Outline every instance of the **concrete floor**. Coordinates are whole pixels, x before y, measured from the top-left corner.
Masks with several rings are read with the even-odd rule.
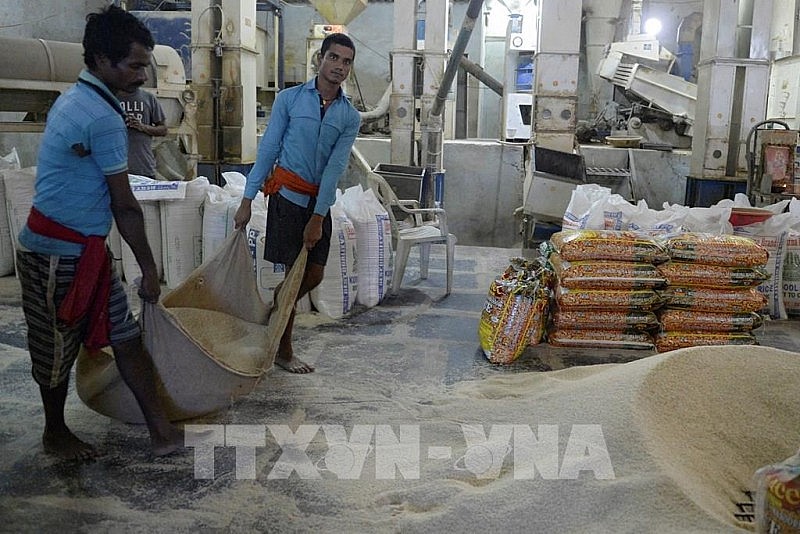
[[[78,465],[54,460],[42,453],[40,439],[43,421],[37,388],[31,380],[17,282],[13,277],[0,277],[0,488],[0,532],[112,531],[117,532],[231,532],[276,532],[327,531],[388,532],[415,530],[400,522],[397,502],[379,502],[348,517],[346,496],[355,487],[342,480],[328,493],[296,477],[274,479],[279,448],[256,449],[255,459],[247,465],[229,447],[217,448],[212,458],[213,474],[198,475],[198,459],[190,450],[154,460],[149,456],[147,433],[143,427],[121,423],[97,414],[82,404],[72,389],[67,406],[67,420],[75,432],[101,449],[104,454],[96,462]],[[295,350],[299,356],[317,365],[315,374],[301,376],[273,370],[250,396],[235,403],[228,411],[198,422],[216,425],[344,425],[348,433],[355,422],[397,425],[417,423],[416,412],[458,382],[532,371],[547,371],[580,365],[628,362],[653,355],[648,351],[560,349],[543,345],[529,348],[513,366],[501,367],[490,364],[483,356],[478,343],[477,326],[490,281],[503,270],[519,250],[457,246],[453,294],[443,299],[444,267],[443,252],[434,247],[429,280],[419,281],[415,253],[410,259],[401,295],[344,320],[332,321],[310,314],[297,318]],[[800,320],[770,321],[756,333],[762,345],[800,352]],[[482,524],[506,525],[502,513],[493,518],[482,513]],[[374,481],[376,493],[403,481]],[[514,411],[512,405],[498,404],[498,410]],[[247,466],[255,469],[255,480],[247,476]],[[336,482],[324,478],[318,483],[330,485]],[[317,436],[310,452],[323,440]]]

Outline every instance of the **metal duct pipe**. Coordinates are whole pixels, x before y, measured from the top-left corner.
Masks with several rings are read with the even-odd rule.
[[[277,89],[282,90],[285,86],[285,24],[282,9],[276,9],[275,14],[278,19],[278,55],[277,78]]]
[[[374,109],[366,112],[359,112],[362,122],[366,122],[372,120],[376,120],[384,117],[389,110],[392,91],[392,84],[388,85],[388,86]]]
[[[217,42],[212,56],[210,76],[212,84],[212,95],[213,109],[212,113],[213,149],[213,183],[218,185],[223,183],[221,167],[223,157],[222,153],[224,145],[224,130],[222,126],[222,81],[223,63],[222,59],[223,49]],[[223,26],[222,5],[222,0],[212,0],[209,7],[214,7],[212,17],[212,34],[219,36]]]
[[[456,75],[459,64],[470,38],[476,22],[481,13],[483,0],[471,0],[455,44],[448,61],[442,81],[431,110],[431,116],[435,117],[440,116],[444,108],[445,101],[451,85]]]
[[[504,88],[503,84],[489,74],[479,65],[466,58],[466,56],[462,56],[460,60],[460,65],[467,72],[472,75],[497,94],[502,97]]]
[[[467,101],[467,95],[468,73],[464,68],[460,68],[456,78],[456,94],[455,117],[455,122],[454,139],[467,139],[467,120],[468,116],[467,111],[468,106]]]

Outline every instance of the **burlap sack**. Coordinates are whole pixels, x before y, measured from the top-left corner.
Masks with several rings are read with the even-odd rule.
[[[144,304],[140,318],[145,346],[152,356],[158,375],[160,395],[171,420],[178,421],[214,413],[229,407],[235,399],[250,393],[273,364],[277,348],[297,296],[305,268],[307,253],[304,249],[286,278],[274,308],[270,310],[261,300],[257,291],[252,259],[244,232],[234,232],[219,251],[196,270],[158,304]],[[143,423],[142,413],[131,392],[120,377],[109,350],[98,355],[82,352],[78,359],[76,381],[78,393],[83,402],[99,413],[128,422]]]

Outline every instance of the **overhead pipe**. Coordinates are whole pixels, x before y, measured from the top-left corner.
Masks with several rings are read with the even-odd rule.
[[[362,122],[381,119],[389,112],[392,90],[392,86],[390,83],[374,109],[364,112],[359,112]]]
[[[423,128],[426,142],[422,145],[426,147],[425,164],[426,169],[423,186],[424,196],[422,203],[424,207],[432,207],[434,203],[434,191],[433,180],[435,174],[441,172],[443,126],[441,116],[444,110],[447,95],[454,80],[476,22],[482,11],[483,0],[470,0],[463,22],[443,75],[441,84],[433,102],[429,115],[426,119],[427,126]]]
[[[457,73],[458,67],[465,51],[475,25],[475,23],[481,13],[483,0],[471,0],[468,6],[466,14],[453,49],[447,64],[441,85],[437,94],[430,112],[431,116],[436,117],[440,116],[443,111],[447,95],[450,91],[450,87]]]
[[[468,74],[462,65],[456,77],[456,93],[455,116],[455,120],[454,139],[467,139],[467,90]]]
[[[462,55],[460,62],[461,67],[467,72],[473,76],[501,97],[503,96],[504,87],[502,83],[486,72],[481,66]]]
[[[285,88],[285,23],[282,10],[283,9],[277,8],[274,13],[278,20],[278,49],[277,72],[277,90],[279,91]]]

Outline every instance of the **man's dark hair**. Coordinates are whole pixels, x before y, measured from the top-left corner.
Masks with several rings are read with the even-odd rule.
[[[333,33],[326,36],[323,41],[321,47],[321,57],[324,57],[327,51],[333,43],[349,48],[353,51],[353,60],[355,57],[355,46],[352,40],[347,35],[340,33]]]
[[[83,39],[84,57],[84,62],[88,68],[96,68],[96,56],[105,56],[115,65],[129,55],[132,43],[138,43],[149,49],[153,49],[155,45],[151,32],[140,20],[128,12],[114,5],[110,5],[109,7],[97,13],[90,13],[86,18],[86,25]]]

